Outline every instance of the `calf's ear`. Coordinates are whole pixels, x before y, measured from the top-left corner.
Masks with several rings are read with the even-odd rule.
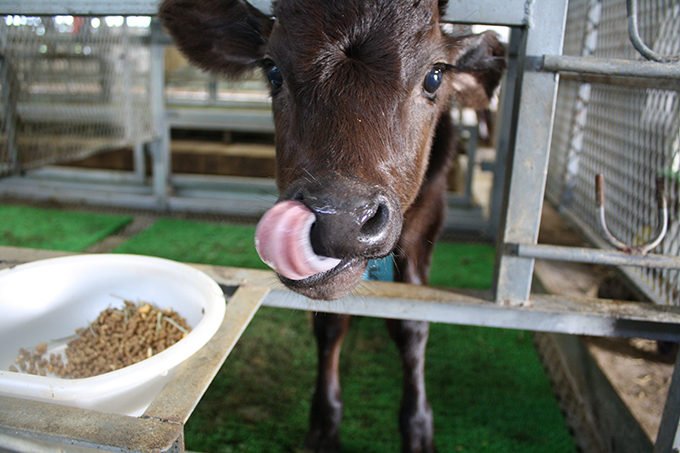
[[[159,16],[161,22],[171,35],[179,48],[191,62],[204,69],[221,73],[233,77],[237,77],[254,66],[263,57],[265,45],[273,25],[272,19],[243,0],[165,0],[160,7]]]
[[[506,66],[506,46],[500,42],[496,33],[492,31],[488,31],[481,34],[465,36],[457,39],[451,49],[452,53],[453,77],[452,82],[456,96],[463,106],[478,109],[487,107],[495,90],[499,84]]]

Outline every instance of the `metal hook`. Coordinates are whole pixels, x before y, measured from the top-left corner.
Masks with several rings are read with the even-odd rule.
[[[645,244],[634,246],[629,245],[622,242],[612,235],[606,224],[605,213],[605,203],[604,176],[598,173],[595,178],[596,200],[596,205],[598,212],[598,217],[599,223],[605,238],[612,246],[626,253],[638,255],[645,255],[650,251],[659,245],[667,233],[668,229],[668,205],[664,190],[664,182],[663,178],[658,178],[656,186],[656,199],[658,210],[657,232],[654,239]]]
[[[659,54],[645,44],[639,34],[638,27],[638,4],[637,0],[626,0],[627,15],[628,23],[628,31],[631,42],[637,51],[645,58],[652,61],[664,63],[677,62],[680,58],[679,56],[670,57]]]

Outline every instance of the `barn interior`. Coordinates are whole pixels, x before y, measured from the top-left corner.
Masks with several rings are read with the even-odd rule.
[[[435,436],[441,451],[670,452],[679,444],[680,379],[673,380],[680,327],[680,225],[678,213],[680,194],[680,5],[665,0],[581,0],[540,2],[452,2],[447,17],[449,32],[464,33],[496,26],[511,51],[508,70],[491,110],[452,109],[461,139],[461,151],[449,176],[448,213],[442,239],[435,252],[431,288],[396,289],[367,282],[352,299],[327,307],[285,291],[255,254],[252,238],[256,221],[277,200],[271,101],[260,73],[235,83],[190,66],[154,19],[156,2],[142,0],[121,4],[85,0],[9,2],[0,7],[0,271],[38,260],[76,254],[140,254],[192,264],[217,281],[228,295],[227,312],[243,323],[223,344],[214,340],[178,370],[140,417],[5,396],[0,389],[0,451],[80,451],[102,448],[115,451],[300,451],[307,423],[315,360],[308,312],[329,310],[358,316],[342,362],[346,409],[342,451],[384,452],[399,450],[397,416],[400,387],[395,351],[378,318],[401,317],[433,321],[428,384],[438,422]],[[146,432],[154,428],[158,434],[143,440],[117,432]],[[267,11],[267,1],[251,3]]]

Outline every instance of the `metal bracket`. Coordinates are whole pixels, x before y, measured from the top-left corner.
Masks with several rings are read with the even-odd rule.
[[[596,199],[596,204],[599,224],[607,242],[614,247],[628,254],[645,255],[660,244],[668,230],[668,205],[664,190],[665,185],[662,178],[657,179],[656,192],[656,199],[658,210],[658,215],[657,230],[654,238],[645,244],[634,246],[619,241],[609,230],[606,223],[605,208],[604,176],[601,174],[597,174],[595,179]]]

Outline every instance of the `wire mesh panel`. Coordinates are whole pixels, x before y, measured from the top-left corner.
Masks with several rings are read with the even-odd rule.
[[[150,18],[112,16],[99,18],[66,16],[39,17],[7,16],[0,21],[0,85],[2,89],[0,160],[0,176],[52,163],[62,162],[84,157],[102,150],[129,146],[155,137],[149,102],[149,46],[143,43],[148,40]]]
[[[606,183],[606,218],[610,231],[621,241],[634,246],[647,242],[656,230],[658,214],[655,193],[657,183],[663,184],[669,203],[669,231],[662,243],[653,252],[676,256],[680,254],[679,221],[680,187],[680,94],[677,90],[598,84],[584,84],[568,80],[561,83],[557,107],[558,114],[554,131],[547,193],[551,199],[595,231],[599,231],[596,211],[594,182],[596,174],[603,173]],[[591,28],[596,33],[592,55],[597,58],[642,60],[630,43],[627,30],[625,0],[610,1],[585,0],[577,3],[589,5],[585,8],[572,7],[575,2],[570,2],[570,13],[581,17],[571,16],[568,23],[596,19]],[[680,54],[680,4],[676,1],[640,1],[639,10],[640,34],[645,42],[657,52],[668,55]],[[657,301],[680,306],[680,282],[677,270],[642,269],[637,271],[641,282],[658,295]],[[565,52],[576,53],[576,49],[565,48]],[[588,55],[581,49],[581,56]]]
[[[569,194],[564,189],[565,184],[569,185],[571,181],[565,181],[566,177],[570,172],[567,166],[570,146],[577,133],[574,128],[578,126],[574,123],[580,84],[573,81],[562,80],[558,87],[557,104],[552,139],[552,147],[564,151],[553,153],[549,163],[549,174],[566,175],[561,178],[552,177],[546,180],[546,193],[550,196],[559,200],[562,194]],[[587,30],[589,8],[592,0],[574,0],[569,2],[563,49],[563,55],[579,56],[584,53]]]

